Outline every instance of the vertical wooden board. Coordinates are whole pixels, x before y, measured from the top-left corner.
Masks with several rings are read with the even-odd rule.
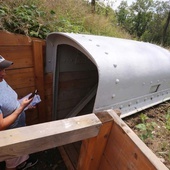
[[[73,143],[71,144],[65,145],[63,146],[68,156],[71,161],[74,168],[76,169],[78,161],[79,154],[75,148]]]
[[[116,170],[116,167],[113,168],[108,161],[104,154],[102,156],[101,163],[98,169],[99,170]]]
[[[45,95],[52,95],[53,93],[53,75],[50,73],[46,74],[44,74],[44,84],[45,88],[44,86],[45,90]]]
[[[97,137],[97,140],[95,146],[95,154],[93,155],[93,159],[90,167],[88,168],[92,169],[93,168],[97,170],[99,167],[101,161],[102,155],[104,152],[105,147],[110,133],[110,128],[111,130],[112,124],[114,122],[110,122],[103,124],[103,125]]]
[[[72,163],[68,155],[67,154],[67,153],[63,146],[58,147],[59,150],[61,155],[68,170],[75,170],[75,168]]]
[[[106,148],[104,152],[105,159],[106,159],[108,163],[109,161],[110,166],[114,169],[116,167],[115,165],[117,164],[120,154],[120,150],[121,152],[120,148],[117,148],[119,147],[115,145],[114,142],[111,141],[111,138],[109,138]],[[103,161],[102,159],[101,163],[102,165],[102,161]]]
[[[95,145],[96,143],[97,138],[95,137],[93,138],[91,138],[83,141],[81,146],[79,159],[78,162],[77,170],[88,170],[89,168],[90,163],[93,158]]]
[[[109,137],[110,132],[113,122],[113,118],[107,113],[109,112],[102,112],[100,113],[96,113],[96,115],[98,118],[102,123],[102,125],[99,131],[99,133],[97,137],[90,139],[86,140],[82,142],[82,146],[80,151],[80,155],[78,165],[78,169],[86,169],[84,170],[91,169],[95,170],[99,169],[100,164],[102,160],[101,161],[106,145],[107,141]]]
[[[33,47],[34,61],[34,65],[35,81],[35,88],[38,89],[38,92],[41,97],[41,102],[38,106],[39,112],[40,113],[39,116],[39,122],[45,122],[46,120],[45,103],[45,96],[44,89],[45,91],[44,84],[44,72],[43,63],[44,63],[43,56],[43,52],[42,43],[43,42],[39,41],[34,40],[33,43]]]

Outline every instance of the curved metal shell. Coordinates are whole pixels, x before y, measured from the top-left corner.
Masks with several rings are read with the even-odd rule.
[[[93,112],[101,111],[108,109],[121,109],[121,118],[131,114],[154,105],[170,99],[170,52],[165,49],[153,44],[135,41],[131,40],[108,37],[91,35],[85,35],[69,33],[51,33],[47,38],[47,47],[46,72],[55,72],[55,67],[57,52],[57,46],[61,44],[66,44],[72,46],[82,52],[85,56],[91,60],[97,68],[99,78],[98,81],[98,86],[94,105]]]

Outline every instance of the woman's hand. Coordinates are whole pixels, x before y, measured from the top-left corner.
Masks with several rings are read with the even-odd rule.
[[[29,98],[24,98],[21,103],[20,106],[22,109],[23,109],[29,105],[33,99],[34,98],[28,99]]]

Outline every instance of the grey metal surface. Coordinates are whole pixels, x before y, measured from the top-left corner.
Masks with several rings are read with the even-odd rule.
[[[91,35],[87,35],[68,33],[51,33],[47,38],[46,67],[46,72],[53,72],[55,76],[55,70],[57,59],[57,49],[58,45],[62,44],[66,44],[72,46],[80,51],[95,64],[98,70],[99,79],[96,97],[93,111],[95,112],[104,110],[109,109],[121,109],[121,117],[127,116],[154,105],[170,99],[170,52],[165,49],[153,44],[129,40],[110,37],[99,36]]]

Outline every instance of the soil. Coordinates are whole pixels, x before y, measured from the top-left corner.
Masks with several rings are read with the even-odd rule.
[[[34,166],[28,169],[31,170],[67,170],[67,169],[64,162],[61,157],[60,153],[57,148],[53,148],[53,149],[46,150],[41,152],[38,152],[34,154],[31,154],[30,156],[35,159],[38,159],[38,163]],[[5,170],[5,162],[0,162],[0,170]]]
[[[126,123],[143,141],[153,152],[165,165],[166,167],[170,169],[170,117],[169,118],[168,120],[167,115],[169,115],[170,116],[170,102],[167,102],[163,103],[143,111],[126,118],[123,119]],[[139,128],[137,128],[137,125],[139,125]]]

